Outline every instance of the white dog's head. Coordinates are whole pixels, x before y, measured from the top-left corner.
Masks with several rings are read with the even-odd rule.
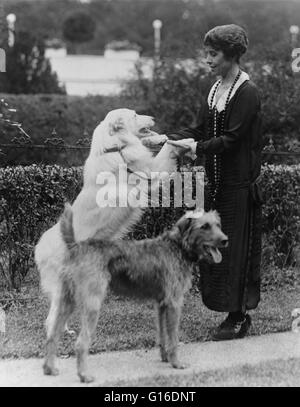
[[[108,113],[104,120],[104,121],[108,123],[111,136],[121,132],[124,133],[129,133],[139,137],[143,137],[146,132],[155,124],[153,117],[142,115],[137,114],[134,110],[124,108],[114,110]]]
[[[123,108],[121,109],[116,109],[109,112],[104,119],[95,130],[93,136],[92,149],[102,152],[104,148],[110,147],[114,145],[125,146],[139,142],[139,138],[141,138],[148,135],[150,128],[155,124],[153,116],[139,115],[133,110]]]

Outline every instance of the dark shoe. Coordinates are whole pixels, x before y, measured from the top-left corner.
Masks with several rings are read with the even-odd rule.
[[[237,339],[245,337],[251,325],[251,320],[250,316],[246,313],[244,320],[240,321],[235,321],[228,317],[221,324],[215,333],[212,338],[214,341],[227,340]]]

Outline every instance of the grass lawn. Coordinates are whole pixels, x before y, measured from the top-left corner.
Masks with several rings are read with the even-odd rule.
[[[245,365],[227,369],[216,370],[195,374],[191,374],[184,376],[159,376],[149,379],[140,379],[137,381],[119,382],[114,384],[115,387],[202,387],[300,387],[300,359],[291,358],[287,360],[280,360],[264,362],[254,366],[250,365]]]
[[[137,302],[124,298],[108,295],[103,305],[97,328],[96,336],[93,342],[90,352],[95,353],[107,351],[143,348],[150,348],[156,345],[156,312],[153,302]],[[24,289],[27,295],[35,296],[37,298],[27,301],[16,303],[6,312],[6,335],[0,334],[0,358],[40,357],[44,355],[45,334],[44,323],[48,310],[47,300],[41,295],[38,288],[30,286]],[[300,286],[293,287],[284,286],[268,291],[262,292],[262,299],[258,308],[252,313],[253,325],[249,335],[259,335],[267,333],[291,330],[291,311],[295,308],[300,306]],[[181,322],[180,341],[185,342],[205,341],[210,340],[211,331],[224,319],[224,314],[213,312],[203,306],[200,295],[189,293],[186,297]],[[75,338],[65,333],[61,338],[59,350],[60,355],[73,355]],[[77,332],[79,331],[79,322],[76,314],[71,319],[69,326]]]

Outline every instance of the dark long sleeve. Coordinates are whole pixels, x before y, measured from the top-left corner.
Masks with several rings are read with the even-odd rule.
[[[197,144],[196,154],[199,155],[209,153],[221,153],[227,150],[227,151],[235,149],[248,131],[252,121],[260,107],[258,92],[254,86],[245,86],[240,92],[232,110],[227,125],[224,130],[224,134],[222,136],[205,141],[199,141]]]

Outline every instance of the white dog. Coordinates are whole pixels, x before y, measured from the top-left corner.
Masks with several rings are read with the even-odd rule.
[[[142,143],[141,138],[154,134],[153,138],[157,141],[166,139],[166,136],[161,136],[148,130],[154,125],[154,119],[148,116],[138,115],[135,111],[127,109],[119,109],[109,112],[104,120],[94,130],[90,152],[84,166],[84,184],[82,190],[72,205],[74,234],[76,241],[84,240],[89,238],[106,239],[114,239],[122,237],[128,231],[130,227],[137,223],[142,214],[142,208],[129,206],[123,207],[99,207],[96,200],[100,187],[97,183],[97,177],[104,172],[108,172],[117,175],[119,170],[119,166],[126,164],[132,172],[141,171],[150,176],[151,171],[162,172],[173,172],[176,168],[176,158],[181,152],[179,148],[165,143],[156,157]],[[59,222],[43,234],[35,249],[35,260],[40,273],[42,290],[49,296],[51,304],[46,324],[47,331],[57,311],[57,306],[61,293],[60,273],[66,252],[66,248],[61,236]],[[155,186],[151,184],[153,188],[159,185],[159,181]]]

